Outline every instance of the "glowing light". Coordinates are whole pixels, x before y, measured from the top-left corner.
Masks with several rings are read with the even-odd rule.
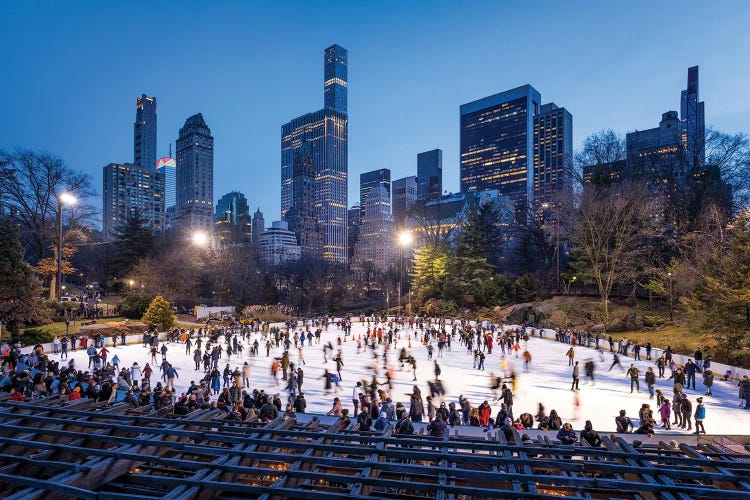
[[[208,235],[204,232],[198,231],[193,233],[192,238],[193,243],[199,246],[204,246],[207,244],[208,240]]]
[[[398,239],[400,245],[405,246],[410,246],[413,241],[412,233],[405,231],[401,233],[400,232]]]
[[[62,192],[58,197],[59,200],[61,204],[71,205],[76,203],[77,202],[77,198],[72,194],[67,192]]]

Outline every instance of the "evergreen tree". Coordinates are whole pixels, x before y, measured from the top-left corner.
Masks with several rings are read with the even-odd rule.
[[[151,326],[156,326],[164,330],[171,328],[174,322],[175,314],[169,302],[160,295],[158,295],[153,300],[144,314],[142,320],[145,323]]]
[[[130,272],[138,261],[150,255],[154,246],[154,237],[148,219],[137,209],[130,212],[123,223],[115,230],[115,250],[112,265],[112,271],[115,277],[123,278]]]
[[[495,203],[488,202],[480,205],[473,205],[465,212],[466,219],[462,227],[462,231],[456,252],[459,257],[483,258],[496,268],[499,264],[499,254],[502,241],[502,232],[500,226],[501,212]]]
[[[18,332],[20,327],[45,320],[45,311],[40,297],[41,289],[33,270],[23,259],[23,249],[19,239],[18,228],[8,219],[3,219],[0,223],[0,320],[5,328],[12,333]]]
[[[439,296],[444,292],[451,258],[449,249],[446,244],[434,243],[429,243],[415,250],[412,271],[412,286],[416,293],[417,298],[417,302],[422,304],[431,298]]]

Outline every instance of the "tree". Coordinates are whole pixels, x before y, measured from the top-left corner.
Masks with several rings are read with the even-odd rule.
[[[44,257],[49,255],[49,250],[56,240],[56,216],[58,207],[57,196],[65,191],[74,193],[80,200],[96,195],[91,186],[91,176],[71,170],[60,158],[49,153],[19,149],[12,153],[0,149],[0,190],[3,207],[20,229],[20,240],[27,252],[27,256],[34,265]],[[93,207],[79,203],[68,213],[69,227],[77,226],[92,221],[97,212]]]
[[[45,321],[45,311],[40,297],[41,293],[40,286],[32,268],[23,260],[23,248],[20,242],[17,226],[8,219],[1,219],[0,224],[0,320],[5,328],[16,334],[22,326]]]
[[[606,185],[611,184],[613,180],[608,171],[608,167],[617,162],[625,160],[626,156],[626,141],[612,130],[608,129],[597,132],[586,137],[580,150],[576,152],[574,160],[573,169],[565,173],[579,184],[583,184],[583,167],[589,168],[592,174],[590,182],[596,185]]]
[[[602,303],[606,323],[609,319],[609,299],[614,287],[632,276],[632,267],[638,264],[637,251],[639,245],[653,233],[655,207],[654,201],[645,185],[625,181],[618,184],[607,186],[591,186],[578,195],[573,195],[561,208],[561,222],[567,231],[569,240],[586,258],[590,266],[591,274],[597,286]]]
[[[115,237],[114,254],[111,269],[115,277],[121,278],[128,275],[138,261],[147,257],[152,253],[154,245],[154,238],[150,222],[140,210],[136,209],[129,212],[123,222],[115,229]]]
[[[445,290],[447,276],[450,263],[450,252],[449,247],[445,244],[439,244],[429,243],[415,250],[411,275],[413,288],[416,292],[417,302],[423,304],[431,298],[440,296]]]
[[[157,295],[153,300],[144,314],[142,320],[145,323],[151,326],[156,326],[164,330],[171,328],[174,322],[175,314],[170,303],[160,295]]]
[[[489,202],[479,205],[472,205],[466,211],[456,252],[459,257],[483,258],[497,269],[499,262],[499,255],[503,240],[503,235],[500,227],[501,219],[501,213],[499,207],[494,203]]]

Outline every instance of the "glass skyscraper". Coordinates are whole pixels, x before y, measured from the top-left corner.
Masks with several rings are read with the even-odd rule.
[[[572,162],[572,115],[563,107],[559,107],[552,103],[541,105],[539,113],[535,118],[534,123],[533,189],[534,210],[537,214],[545,203],[552,204],[556,202],[556,195],[567,186],[565,170]]]
[[[680,132],[683,145],[685,150],[687,163],[691,168],[702,167],[705,161],[705,125],[704,102],[699,100],[699,66],[688,67],[687,89],[683,90],[681,94]]]
[[[156,99],[143,94],[137,100],[136,120],[134,124],[134,163],[151,171],[155,170],[157,157],[157,122]]]
[[[168,208],[176,206],[176,160],[168,157],[163,157],[158,160],[156,164],[156,170],[160,173],[164,183],[164,187],[165,207]]]
[[[513,202],[517,214],[526,213],[532,201],[533,193],[532,159],[534,152],[534,117],[538,114],[541,98],[540,93],[529,84],[462,105],[460,109],[460,144],[461,192],[498,190],[500,195],[509,197]]]
[[[322,257],[331,262],[346,264],[348,251],[347,238],[348,125],[347,106],[347,51],[336,44],[324,50],[324,109],[298,117],[283,125],[281,131],[281,211],[284,218],[293,205],[293,185],[295,160],[302,153],[310,161],[315,173],[315,200],[316,218],[322,228],[323,236]]]
[[[417,154],[417,179],[418,189],[417,196],[418,200],[437,199],[442,195],[442,149],[435,149]]]
[[[178,225],[190,229],[200,229],[210,231],[212,227],[213,213],[213,137],[200,112],[188,118],[179,133],[179,137],[176,142],[176,163],[177,167],[176,184],[176,217]]]
[[[365,216],[365,207],[368,193],[371,188],[377,188],[379,185],[384,187],[390,201],[391,194],[391,173],[389,169],[379,169],[360,174],[360,204],[362,216]]]

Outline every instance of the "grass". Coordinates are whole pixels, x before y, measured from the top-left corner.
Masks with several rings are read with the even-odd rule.
[[[718,343],[714,335],[710,333],[702,333],[696,330],[693,324],[673,324],[642,331],[637,331],[612,334],[613,338],[617,338],[624,337],[637,342],[643,345],[649,342],[656,347],[665,348],[670,345],[674,352],[691,355],[698,349],[705,351],[708,349],[715,349]]]

